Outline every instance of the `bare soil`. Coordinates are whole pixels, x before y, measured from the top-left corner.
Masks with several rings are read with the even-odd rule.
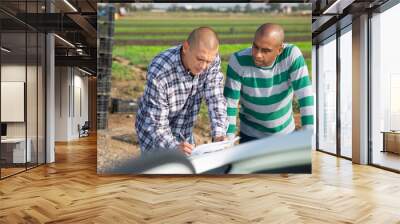
[[[114,166],[120,162],[126,159],[138,157],[140,155],[140,151],[135,130],[135,123],[136,113],[109,113],[108,118],[108,129],[103,131],[99,132],[98,157],[98,168],[100,172]],[[142,69],[131,65],[122,58],[117,58],[118,62],[130,66],[135,78],[132,80],[112,80],[111,94],[111,98],[116,98],[128,100],[137,99],[143,94],[143,92],[146,80],[146,72]],[[210,126],[208,118],[199,117],[194,129],[194,136],[197,144],[201,144],[211,142]],[[117,140],[116,138],[123,138],[128,141]]]

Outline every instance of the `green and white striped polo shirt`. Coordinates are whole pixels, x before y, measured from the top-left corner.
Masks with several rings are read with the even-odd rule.
[[[237,52],[230,57],[225,85],[224,94],[227,100],[227,112],[229,120],[229,126],[227,134],[234,134],[236,130],[236,118],[239,99],[241,104],[239,113],[240,123],[240,131],[249,136],[259,138],[275,134],[285,134],[294,131],[295,127],[292,105],[293,97],[293,93],[297,97],[300,105],[301,119],[302,126],[308,128],[313,128],[314,120],[314,101],[312,87],[308,72],[307,66],[299,48],[291,44],[284,44],[283,52],[279,55],[271,66],[267,67],[260,67],[255,65],[252,56],[252,49],[248,48],[241,51]]]

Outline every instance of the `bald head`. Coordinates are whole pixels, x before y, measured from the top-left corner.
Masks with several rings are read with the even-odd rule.
[[[213,63],[218,53],[219,40],[215,31],[208,27],[199,27],[191,32],[187,40],[183,42],[181,54],[183,66],[193,74],[196,75],[200,74],[207,69],[209,65]]]
[[[276,24],[267,23],[260,26],[257,30],[255,35],[252,48],[252,52],[253,60],[256,66],[271,66],[274,62],[277,56],[281,54],[283,50],[284,44],[283,45],[284,37],[284,31],[282,27]]]
[[[190,34],[187,40],[190,46],[195,48],[200,46],[209,50],[215,50],[218,48],[219,42],[218,37],[215,31],[212,29],[208,27],[200,27],[195,29],[190,33]]]
[[[267,38],[272,40],[277,44],[282,44],[284,41],[284,31],[282,27],[280,25],[271,23],[265,23],[258,28],[255,34],[255,39],[262,38]]]

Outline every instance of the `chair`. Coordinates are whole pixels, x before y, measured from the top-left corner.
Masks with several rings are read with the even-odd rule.
[[[85,122],[82,126],[81,128],[79,124],[78,123],[78,128],[79,138],[83,137],[87,137],[89,134],[90,124],[89,126],[89,121],[85,121]]]

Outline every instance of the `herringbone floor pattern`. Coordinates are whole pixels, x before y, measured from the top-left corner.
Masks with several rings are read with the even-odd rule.
[[[351,162],[318,152],[313,152],[313,175],[262,175],[240,176],[100,176],[96,175],[96,141],[95,136],[66,144],[56,144],[56,163],[38,168],[0,181],[0,223],[212,223],[356,223],[400,223],[400,175],[375,168],[366,166],[352,165]]]

